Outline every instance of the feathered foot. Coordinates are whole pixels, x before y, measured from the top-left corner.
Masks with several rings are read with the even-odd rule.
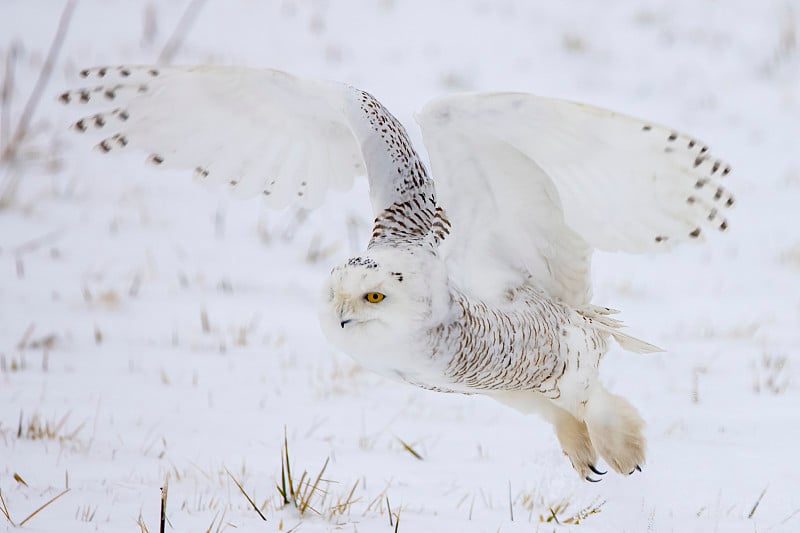
[[[537,414],[541,416],[553,425],[563,452],[568,458],[575,470],[582,479],[593,482],[600,481],[599,477],[606,473],[596,467],[598,455],[592,443],[586,423],[579,420],[568,411],[556,405],[553,401],[534,391],[506,391],[490,394],[493,398],[525,414]]]
[[[597,382],[592,392],[587,405],[585,420],[589,436],[597,451],[611,468],[621,474],[628,475],[641,468],[645,461],[646,440],[642,433],[644,422],[635,407],[622,397],[610,393]]]
[[[600,482],[600,477],[606,473],[597,469],[597,453],[590,437],[586,423],[579,420],[563,409],[559,409],[558,417],[553,420],[557,437],[564,453],[570,461],[573,467],[581,478],[591,482]]]

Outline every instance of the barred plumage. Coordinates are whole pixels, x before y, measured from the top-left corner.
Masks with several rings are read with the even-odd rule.
[[[576,365],[581,351],[574,347],[578,338],[586,357],[591,338],[595,347],[594,352],[600,354],[604,351],[605,343],[598,332],[581,324],[583,320],[573,311],[529,287],[509,292],[508,300],[497,306],[490,306],[460,293],[455,294],[456,320],[439,326],[430,332],[432,358],[445,362],[445,374],[454,385],[454,391],[470,392],[484,390],[523,390],[539,392],[552,399],[560,397],[558,382],[569,364]],[[570,343],[565,340],[570,329]]]

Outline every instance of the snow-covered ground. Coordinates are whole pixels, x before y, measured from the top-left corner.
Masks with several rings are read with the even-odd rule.
[[[65,129],[73,115],[55,104],[56,93],[79,84],[76,71],[96,64],[153,63],[185,8],[186,1],[140,2],[85,0],[78,5],[58,63],[36,116],[17,197],[0,211],[0,494],[12,520],[19,522],[69,485],[66,493],[24,524],[30,531],[158,531],[161,488],[168,479],[167,531],[388,531],[399,531],[800,532],[800,82],[800,5],[795,0],[497,1],[210,1],[202,8],[174,62],[269,66],[312,77],[344,80],[372,92],[397,114],[419,142],[412,112],[433,96],[463,90],[519,90],[586,101],[675,126],[706,141],[735,168],[727,184],[737,197],[729,232],[661,257],[596,256],[595,302],[621,309],[632,333],[669,349],[665,354],[638,356],[613,348],[601,368],[607,386],[633,400],[648,422],[649,456],[644,473],[625,478],[610,474],[599,484],[577,480],[548,425],[483,398],[438,394],[383,380],[361,369],[327,344],[318,328],[315,310],[319,288],[332,265],[363,247],[368,235],[369,208],[363,183],[305,218],[292,211],[270,213],[258,201],[240,202],[194,185],[186,175],[155,172],[140,164],[144,156],[104,159]],[[12,106],[15,121],[39,71],[63,5],[55,1],[5,0],[0,4],[0,59],[20,42]],[[285,430],[294,480],[315,479],[327,460],[327,467],[304,515],[278,495]],[[263,512],[266,522],[251,507],[236,481]],[[596,511],[576,525],[568,518]]]

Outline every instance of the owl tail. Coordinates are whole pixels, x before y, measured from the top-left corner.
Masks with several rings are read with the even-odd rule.
[[[665,350],[659,347],[632,336],[618,331],[623,327],[625,327],[623,322],[609,316],[620,312],[611,308],[589,305],[579,310],[578,313],[587,318],[591,319],[592,325],[595,329],[606,333],[613,337],[616,342],[624,349],[631,352],[643,354],[648,353],[664,352]]]
[[[648,353],[664,352],[665,350],[659,347],[632,336],[617,331],[615,332],[611,332],[611,335],[622,348],[628,351],[641,354]]]

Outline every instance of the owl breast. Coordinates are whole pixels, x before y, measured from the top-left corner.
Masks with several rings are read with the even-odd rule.
[[[535,390],[552,399],[560,397],[564,385],[569,383],[569,389],[578,388],[595,374],[599,361],[607,347],[606,338],[572,310],[531,288],[521,288],[514,292],[506,303],[494,306],[473,300],[462,294],[455,294],[454,303],[458,310],[457,318],[450,323],[442,324],[429,334],[431,358],[438,362],[447,384],[435,383],[433,388],[469,393],[503,390]]]

